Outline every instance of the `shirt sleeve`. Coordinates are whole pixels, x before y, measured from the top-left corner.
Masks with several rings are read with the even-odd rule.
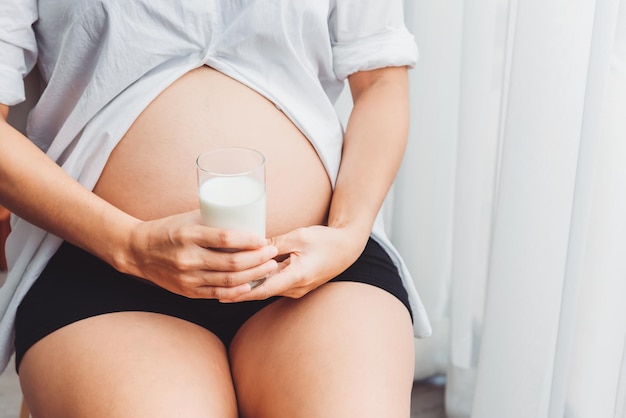
[[[0,0],[0,103],[12,106],[25,100],[24,77],[28,74],[35,64],[37,56],[37,45],[33,25],[37,18],[37,0]]]
[[[391,66],[407,66],[412,67],[416,64],[418,57],[418,52],[413,35],[405,27],[402,0],[335,0],[329,15],[329,27],[333,56],[333,65],[336,76],[341,80],[358,71],[371,70]]]

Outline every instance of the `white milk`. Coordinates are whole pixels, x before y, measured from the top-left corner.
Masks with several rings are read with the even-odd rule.
[[[199,189],[200,208],[203,221],[206,225],[216,227],[228,229],[242,229],[254,232],[265,238],[266,200],[264,185],[260,181],[247,177],[215,177],[204,182]]]

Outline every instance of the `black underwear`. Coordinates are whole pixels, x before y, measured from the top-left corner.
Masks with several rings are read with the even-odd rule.
[[[17,310],[15,329],[16,370],[26,351],[39,340],[59,329],[74,322],[101,314],[126,311],[141,311],[165,314],[186,320],[201,326],[215,334],[227,347],[238,330],[250,317],[279,298],[275,297],[267,300],[225,304],[213,299],[192,299],[181,296],[119,272],[103,261],[79,248],[65,242],[51,259],[45,269],[26,295]],[[407,294],[395,265],[378,243],[370,239],[363,253],[352,266],[331,281],[342,281],[366,283],[381,288],[398,298],[411,312]]]

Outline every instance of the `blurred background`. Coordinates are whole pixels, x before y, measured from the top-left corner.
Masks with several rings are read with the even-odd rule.
[[[386,208],[391,238],[405,258],[433,322],[433,338],[417,341],[415,379],[445,375],[445,408],[449,417],[506,418],[626,418],[626,0],[407,0],[405,11],[407,23],[416,38],[421,54],[419,65],[411,72],[412,126],[410,141],[402,169]]]

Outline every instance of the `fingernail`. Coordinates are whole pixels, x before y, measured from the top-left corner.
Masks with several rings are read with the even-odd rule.
[[[247,283],[249,284],[251,289],[253,289],[257,287],[262,284],[265,280],[265,278],[263,278]]]
[[[272,257],[276,256],[278,254],[278,250],[277,247],[273,246],[269,246],[269,256]]]

